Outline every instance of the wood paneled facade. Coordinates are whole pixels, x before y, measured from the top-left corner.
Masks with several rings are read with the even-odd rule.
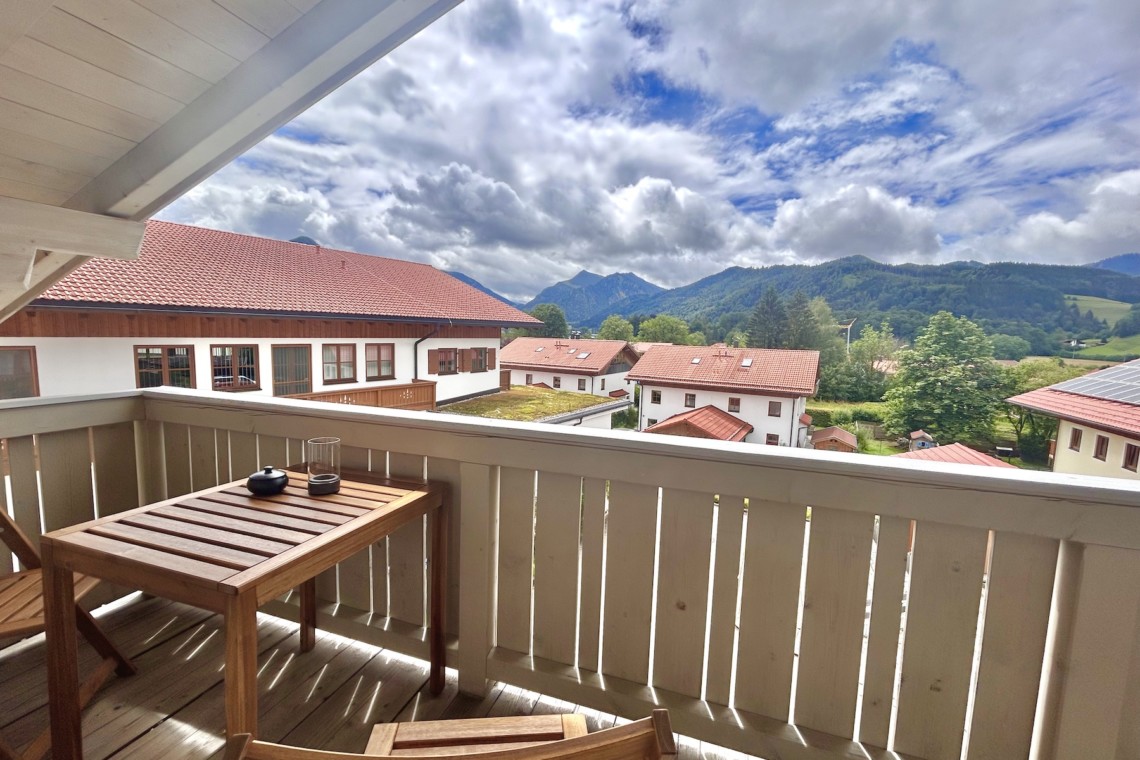
[[[430,335],[436,338],[498,338],[501,331],[499,327],[442,325],[391,322],[354,318],[304,318],[134,310],[113,310],[46,307],[27,307],[0,324],[0,337],[113,337],[180,338],[186,337],[225,338],[337,339],[369,339],[422,338]]]

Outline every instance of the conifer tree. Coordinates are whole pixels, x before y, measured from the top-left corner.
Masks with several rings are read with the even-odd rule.
[[[757,348],[784,348],[788,327],[788,315],[785,305],[773,286],[768,286],[756,306],[748,323],[749,346]]]

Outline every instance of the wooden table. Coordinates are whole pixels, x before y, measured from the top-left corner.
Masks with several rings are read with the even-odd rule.
[[[257,733],[257,607],[300,586],[301,651],[308,651],[315,643],[316,603],[315,576],[405,525],[428,514],[431,557],[429,639],[431,692],[442,690],[445,666],[443,628],[447,519],[443,485],[388,480],[366,472],[344,470],[339,494],[313,497],[307,494],[304,474],[292,472],[284,494],[254,498],[240,481],[49,533],[42,537],[50,711],[54,759],[82,759],[82,742],[74,604],[73,572],[82,573],[225,615],[225,694],[227,734]]]

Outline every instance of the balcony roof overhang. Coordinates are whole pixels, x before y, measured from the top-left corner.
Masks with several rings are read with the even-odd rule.
[[[5,319],[91,256],[137,258],[145,220],[458,4],[462,0],[291,0],[287,3],[154,4],[155,12],[133,4],[79,0],[0,0],[0,219],[0,320]]]

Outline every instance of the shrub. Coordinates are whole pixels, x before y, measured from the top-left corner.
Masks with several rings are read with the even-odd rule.
[[[850,413],[853,420],[877,423],[882,423],[884,420],[884,413],[877,408],[866,406],[856,406],[851,409]]]
[[[812,417],[812,423],[814,427],[821,428],[828,427],[834,424],[832,418],[832,413],[830,410],[816,407],[806,407],[805,412]]]

